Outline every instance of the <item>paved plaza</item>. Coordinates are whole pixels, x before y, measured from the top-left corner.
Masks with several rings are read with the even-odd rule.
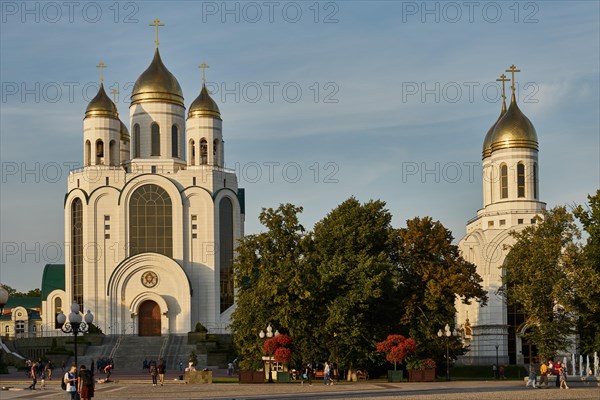
[[[480,399],[525,399],[529,400],[542,399],[581,399],[600,400],[600,390],[599,386],[585,385],[574,381],[570,390],[561,390],[556,388],[542,389],[525,388],[523,381],[461,381],[422,383],[389,383],[381,381],[374,381],[355,383],[342,383],[332,386],[326,386],[317,380],[310,386],[297,383],[285,384],[253,384],[219,383],[204,385],[190,385],[180,381],[167,381],[164,387],[153,387],[147,374],[132,373],[120,375],[114,374],[115,382],[97,385],[95,399],[232,399],[240,400],[261,399],[441,399]],[[26,389],[30,382],[17,374],[0,376],[0,386],[12,389],[0,391],[0,399],[68,399],[67,394],[60,389],[59,381],[54,380],[46,383],[46,389],[33,391]]]

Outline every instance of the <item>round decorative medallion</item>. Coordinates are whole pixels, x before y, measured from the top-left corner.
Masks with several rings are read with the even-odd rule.
[[[158,281],[158,277],[156,273],[152,271],[147,271],[149,272],[146,272],[142,275],[141,280],[142,284],[146,287],[151,288],[157,285]]]
[[[16,313],[17,317],[22,317],[23,315],[24,314],[20,311],[19,311]]]

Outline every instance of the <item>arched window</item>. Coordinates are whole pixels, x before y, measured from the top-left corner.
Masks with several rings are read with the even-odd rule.
[[[537,163],[534,163],[533,168],[533,183],[534,199],[538,199],[538,174]]]
[[[103,165],[104,163],[104,144],[102,140],[98,139],[96,142],[96,165]]]
[[[215,165],[219,165],[219,153],[218,149],[219,145],[219,141],[218,139],[214,139],[213,144],[213,164]]]
[[[130,256],[137,254],[148,252],[153,252],[162,254],[172,258],[173,237],[172,220],[172,202],[167,192],[159,186],[152,184],[146,184],[135,190],[131,197],[129,205],[130,214],[129,219],[129,240]]]
[[[234,297],[233,268],[232,270],[233,258],[233,247],[234,243],[233,232],[233,206],[230,198],[224,197],[219,203],[219,245],[220,253],[220,311],[223,312],[233,305]]]
[[[109,165],[113,166],[118,164],[118,146],[117,146],[115,141],[113,140],[112,139],[109,143]]]
[[[159,156],[160,154],[160,129],[158,125],[159,124],[153,123],[151,126],[151,156]]]
[[[80,198],[75,198],[72,203],[71,208],[71,255],[72,287],[74,302],[75,300],[78,304],[83,311],[83,229],[83,206]]]
[[[54,302],[54,306],[55,324],[55,329],[59,329],[60,327],[56,319],[56,317],[62,310],[62,300],[60,297],[56,297]]]
[[[196,162],[195,157],[195,142],[192,138],[189,142],[189,164],[191,165],[195,165]]]
[[[84,156],[85,160],[84,159],[85,165],[86,166],[92,165],[91,164],[91,144],[89,140],[86,140],[85,145],[85,152]]]
[[[506,164],[502,164],[500,168],[500,195],[501,199],[503,199],[508,198],[508,169]]]
[[[200,164],[207,164],[208,162],[208,147],[206,139],[202,138],[200,142]]]
[[[523,163],[519,162],[517,165],[517,194],[519,198],[521,198],[525,197],[525,167]]]
[[[172,153],[172,157],[178,157],[179,155],[179,151],[178,147],[179,143],[178,133],[178,129],[176,125],[172,125],[171,139]]]
[[[135,124],[134,127],[134,135],[133,139],[134,143],[134,158],[136,158],[140,157],[140,146],[141,148],[140,139],[140,128],[139,124]]]

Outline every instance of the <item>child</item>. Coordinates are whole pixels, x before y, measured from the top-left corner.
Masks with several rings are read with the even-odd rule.
[[[42,371],[41,378],[41,386],[42,390],[45,390],[45,383],[46,375],[46,371],[44,371],[46,370]]]

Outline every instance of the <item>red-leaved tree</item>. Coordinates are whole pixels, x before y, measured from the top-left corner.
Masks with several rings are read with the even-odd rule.
[[[394,370],[396,370],[396,365],[405,361],[408,357],[416,352],[416,344],[415,340],[399,335],[388,335],[387,339],[376,344],[376,351],[382,353],[386,353],[386,360],[394,363]]]

